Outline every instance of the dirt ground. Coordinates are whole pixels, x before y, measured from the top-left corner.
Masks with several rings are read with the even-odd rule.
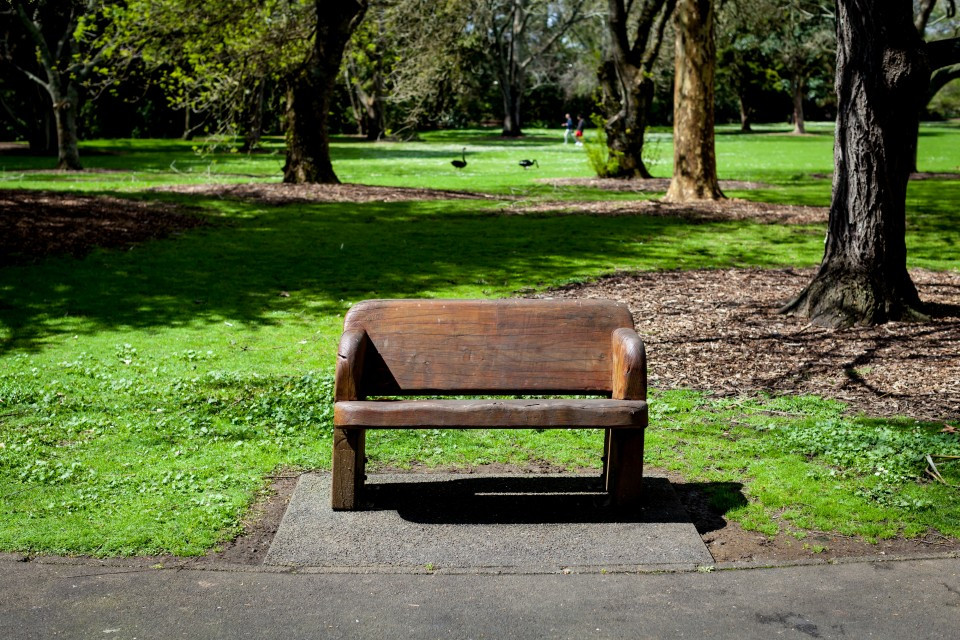
[[[832,330],[815,327],[798,318],[779,314],[778,309],[800,291],[813,275],[813,269],[727,269],[616,274],[590,283],[562,287],[537,297],[606,298],[628,303],[648,351],[650,384],[655,387],[708,389],[717,394],[737,394],[761,391],[819,395],[847,402],[851,410],[879,416],[900,415],[937,422],[960,418],[960,272],[910,271],[922,299],[929,305],[930,321],[919,323],[890,323],[880,326]]]
[[[27,190],[0,190],[0,266],[34,263],[48,256],[67,254],[82,257],[95,247],[108,248],[125,248],[150,239],[165,237],[192,228],[209,225],[209,221],[171,205],[110,197]]]
[[[355,203],[374,202],[389,202],[419,200],[458,199],[485,200],[493,197],[472,192],[449,191],[419,188],[386,187],[351,184],[330,185],[269,183],[243,183],[239,184],[196,184],[174,185],[154,188],[153,191],[172,192],[242,200],[268,205],[280,205],[310,203],[351,202]]]
[[[663,388],[700,388],[719,394],[747,394],[759,392],[818,394],[847,402],[851,410],[873,415],[903,415],[936,422],[960,420],[960,272],[911,271],[923,300],[931,306],[928,323],[891,323],[881,327],[826,331],[776,311],[811,279],[812,270],[729,269],[614,274],[591,283],[567,286],[537,297],[609,298],[628,303],[647,346],[651,386]],[[36,191],[0,190],[0,266],[35,262],[56,254],[84,255],[95,247],[127,247],[148,239],[166,236],[211,222],[170,205],[111,198]],[[816,557],[910,554],[960,550],[960,542],[931,533],[925,539],[883,541],[875,545],[836,534],[812,532],[802,542],[785,533],[772,539],[743,529],[712,512],[696,485],[670,478],[716,560],[786,561]],[[505,210],[505,214],[536,214],[561,210],[598,215],[675,215],[696,220],[747,219],[770,223],[809,223],[826,221],[826,209],[750,203],[734,200],[723,204],[702,206],[631,203],[547,204]],[[177,187],[176,191],[254,200],[265,203],[388,201],[451,197],[450,192],[350,185],[304,186],[272,185],[193,185]],[[250,564],[261,563],[296,484],[296,474],[278,474],[245,521],[245,533],[207,558]],[[549,466],[522,471],[556,472]],[[511,471],[484,467],[479,472]],[[826,547],[818,556],[811,547]]]
[[[506,207],[500,211],[504,215],[574,215],[675,217],[697,222],[747,220],[767,224],[826,224],[828,217],[828,208],[822,207],[758,203],[744,200],[732,199],[720,202],[706,202],[693,205],[661,202],[656,200],[622,201],[584,201],[542,202],[534,204],[518,204]]]
[[[632,179],[628,180],[612,178],[595,178],[588,178],[540,179],[536,182],[558,186],[582,186],[621,192],[641,192],[645,193],[666,192],[672,179],[667,178]],[[721,189],[726,191],[741,190],[749,190],[771,188],[767,184],[756,182],[721,180],[720,185]]]

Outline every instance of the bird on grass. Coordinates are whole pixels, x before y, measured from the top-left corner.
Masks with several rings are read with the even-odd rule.
[[[462,160],[452,160],[451,162],[452,166],[458,169],[462,169],[467,166],[467,162],[465,158],[465,146],[462,150]]]
[[[525,170],[530,167],[535,165],[538,169],[539,167],[537,160],[523,159],[518,162],[519,166],[523,167]]]

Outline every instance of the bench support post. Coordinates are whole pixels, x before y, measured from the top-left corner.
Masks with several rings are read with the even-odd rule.
[[[606,491],[608,464],[608,455],[611,429],[604,429],[604,439],[601,458],[602,467],[601,472],[601,480]]]
[[[354,510],[359,508],[362,495],[365,477],[365,430],[360,428],[343,429],[334,427],[333,442],[332,483],[332,509],[337,510]]]
[[[619,507],[635,506],[640,503],[642,482],[643,467],[644,429],[619,428],[608,430],[605,466],[605,488],[610,498],[612,506]]]

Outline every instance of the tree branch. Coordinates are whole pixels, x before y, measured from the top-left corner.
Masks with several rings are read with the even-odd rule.
[[[675,8],[676,0],[666,0],[663,11],[656,26],[656,30],[654,40],[652,46],[648,48],[643,57],[642,66],[647,73],[651,72],[656,61],[659,55],[659,50],[662,44],[666,26]]]
[[[43,80],[31,72],[17,65],[12,65],[16,68],[21,72],[29,79],[35,82],[47,91],[53,99],[53,93],[51,84],[47,81]]]
[[[653,24],[662,5],[664,0],[647,0],[644,5],[638,17],[636,29],[636,36],[632,49],[632,53],[638,57],[642,57],[647,48],[648,38]]]
[[[953,80],[960,78],[960,63],[938,68],[931,76],[927,96],[927,103],[929,103],[934,97],[945,85]]]
[[[927,55],[931,71],[935,71],[940,68],[960,63],[960,38],[947,38],[926,43],[924,48]]]
[[[918,13],[915,18],[915,27],[919,35],[923,37],[931,14],[938,0],[920,0]]]
[[[608,9],[609,13],[608,24],[611,34],[615,58],[622,60],[628,60],[630,48],[627,33],[627,11],[622,0],[608,0]]]
[[[48,82],[41,81],[36,75],[21,68],[21,71],[52,94],[53,85],[58,74],[56,63],[36,22],[28,15],[22,2],[18,1],[15,8],[18,16],[38,50],[42,65],[48,76]],[[59,85],[58,77],[55,84]]]
[[[521,64],[521,68],[525,68],[535,59],[542,55],[551,48],[557,40],[565,34],[580,17],[580,12],[586,0],[580,0],[577,5],[573,8],[567,20],[562,24],[554,28],[552,36],[535,52],[530,55]]]
[[[28,137],[29,135],[29,128],[26,122],[15,113],[0,94],[0,106],[6,113],[9,120],[21,136]]]
[[[57,43],[56,50],[55,59],[60,60],[63,58],[64,48],[69,47],[67,59],[72,59],[73,40],[73,35],[76,30],[78,22],[75,10],[71,10],[69,18],[66,26],[61,37]]]

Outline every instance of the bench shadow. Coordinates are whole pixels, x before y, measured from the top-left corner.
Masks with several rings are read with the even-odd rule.
[[[438,474],[425,481],[421,475],[417,481],[368,484],[365,489],[365,508],[369,510],[393,510],[405,521],[421,524],[455,524],[472,525],[505,524],[611,523],[686,523],[693,522],[669,480],[659,477],[643,478],[643,503],[633,508],[618,508],[608,505],[599,475],[509,477],[491,476],[445,479]]]
[[[673,486],[690,519],[701,535],[724,528],[727,524],[725,516],[731,510],[745,506],[749,503],[743,492],[743,484],[738,482],[688,482],[684,483],[675,483]]]

